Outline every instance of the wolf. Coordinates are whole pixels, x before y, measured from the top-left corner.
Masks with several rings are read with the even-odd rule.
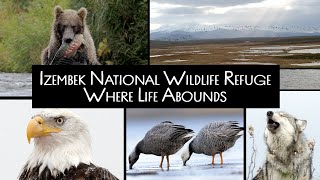
[[[313,139],[307,140],[303,132],[307,125],[307,121],[299,119],[285,112],[281,111],[277,112],[267,111],[267,126],[264,133],[264,136],[267,147],[266,160],[263,166],[258,171],[257,175],[252,179],[257,180],[308,180],[312,178],[312,159],[314,147],[314,143],[315,143]]]

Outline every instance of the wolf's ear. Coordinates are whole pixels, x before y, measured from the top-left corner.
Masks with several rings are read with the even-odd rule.
[[[299,120],[299,118],[296,122],[297,126],[299,132],[301,132],[305,129],[307,125],[307,121],[305,120]]]
[[[82,21],[86,21],[85,20],[87,16],[87,9],[83,7],[78,10],[78,14],[82,20]]]
[[[54,12],[55,17],[57,17],[62,13],[64,12],[61,6],[57,5],[56,7],[55,5]]]

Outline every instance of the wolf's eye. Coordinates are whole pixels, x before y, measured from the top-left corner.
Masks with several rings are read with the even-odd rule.
[[[283,113],[279,113],[279,114],[281,117],[285,117],[285,115]]]
[[[64,119],[61,117],[57,118],[56,117],[55,121],[58,125],[62,125],[64,123]]]

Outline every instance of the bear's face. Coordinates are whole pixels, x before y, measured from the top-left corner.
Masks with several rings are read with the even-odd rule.
[[[81,8],[77,11],[71,10],[63,10],[60,6],[56,6],[54,10],[55,17],[54,26],[54,30],[56,38],[62,43],[63,41],[67,43],[71,43],[76,34],[83,34],[85,21],[87,13],[87,11],[85,8]]]

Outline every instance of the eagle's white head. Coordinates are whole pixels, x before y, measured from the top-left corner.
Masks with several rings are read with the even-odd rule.
[[[79,116],[68,110],[62,109],[47,109],[32,117],[27,128],[27,136],[29,143],[32,138],[34,139],[34,148],[26,164],[26,168],[31,169],[39,165],[41,165],[39,169],[39,175],[47,166],[53,176],[61,172],[63,173],[64,171],[72,166],[77,166],[81,163],[89,164],[92,163],[91,148],[91,141],[87,126],[80,118]]]

